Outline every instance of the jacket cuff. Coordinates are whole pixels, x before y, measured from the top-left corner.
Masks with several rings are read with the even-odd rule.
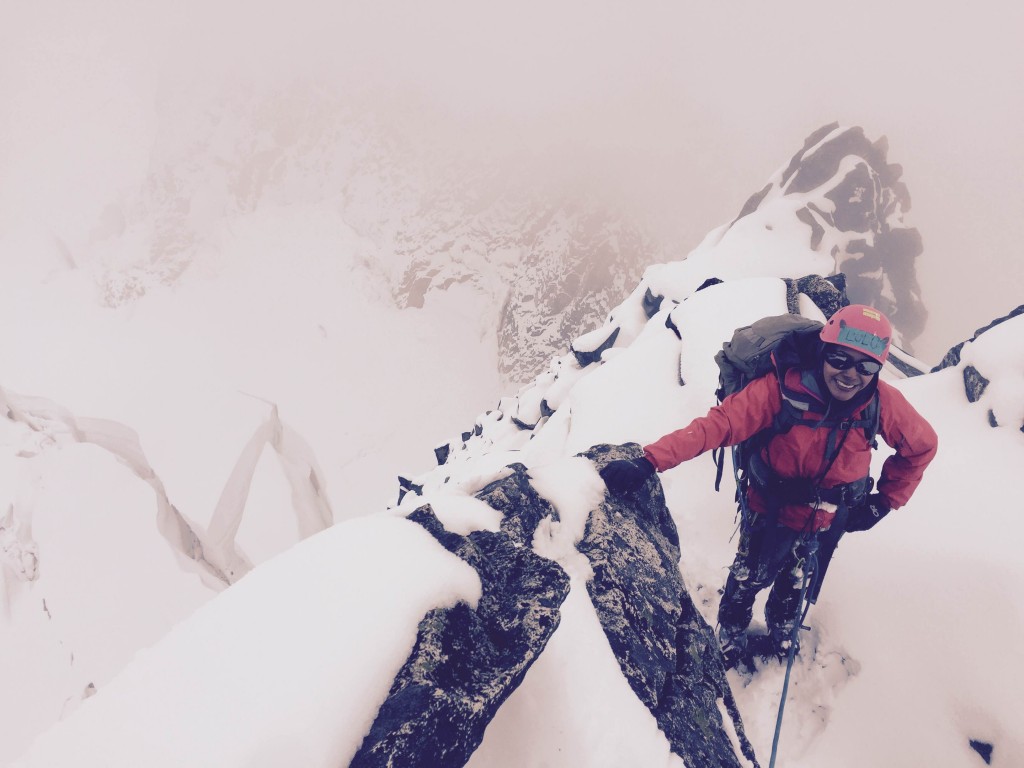
[[[659,466],[657,461],[652,453],[648,449],[648,447],[644,447],[643,452],[644,457],[654,468],[656,472],[661,472],[661,468]]]

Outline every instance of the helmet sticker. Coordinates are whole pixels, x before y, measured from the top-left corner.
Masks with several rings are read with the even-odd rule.
[[[845,344],[853,347],[862,349],[873,356],[882,356],[888,348],[890,337],[881,338],[870,332],[849,326],[844,320],[840,320],[840,328],[837,338],[838,343]]]

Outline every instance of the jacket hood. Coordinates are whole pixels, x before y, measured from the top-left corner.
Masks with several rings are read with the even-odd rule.
[[[847,401],[836,400],[830,393],[824,379],[822,352],[826,344],[816,337],[801,337],[795,334],[781,340],[773,356],[778,377],[780,382],[785,382],[785,374],[794,367],[800,371],[800,381],[803,389],[821,404],[822,411],[836,417],[841,417],[853,414],[870,402],[877,390],[878,382],[878,373],[874,376],[869,384],[853,398]]]

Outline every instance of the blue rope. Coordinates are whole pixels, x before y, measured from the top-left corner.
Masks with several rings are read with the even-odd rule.
[[[797,619],[792,630],[786,670],[777,719],[773,742],[769,768],[775,768],[777,753],[791,673],[796,651],[798,634],[809,609],[809,604],[801,613],[800,608],[804,603],[810,582],[817,567],[816,555],[818,546],[817,538],[813,534],[804,542],[806,547],[805,554],[803,580],[797,612]]]

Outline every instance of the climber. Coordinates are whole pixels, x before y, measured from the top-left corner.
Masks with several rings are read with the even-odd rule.
[[[906,505],[937,450],[937,434],[899,391],[878,378],[890,348],[891,325],[883,313],[863,305],[851,305],[838,310],[819,331],[791,355],[773,354],[773,369],[729,396],[702,417],[644,447],[642,457],[612,461],[600,471],[611,493],[628,493],[654,475],[711,450],[743,443],[753,446],[738,497],[744,513],[739,544],[718,609],[719,640],[727,668],[735,666],[747,654],[748,630],[756,594],[771,586],[765,614],[769,635],[758,638],[762,656],[784,658],[794,640],[804,583],[803,554],[812,538],[819,552],[829,555],[845,532],[869,530],[893,509]],[[870,465],[874,432],[896,451],[884,463],[875,492],[871,492]]]

